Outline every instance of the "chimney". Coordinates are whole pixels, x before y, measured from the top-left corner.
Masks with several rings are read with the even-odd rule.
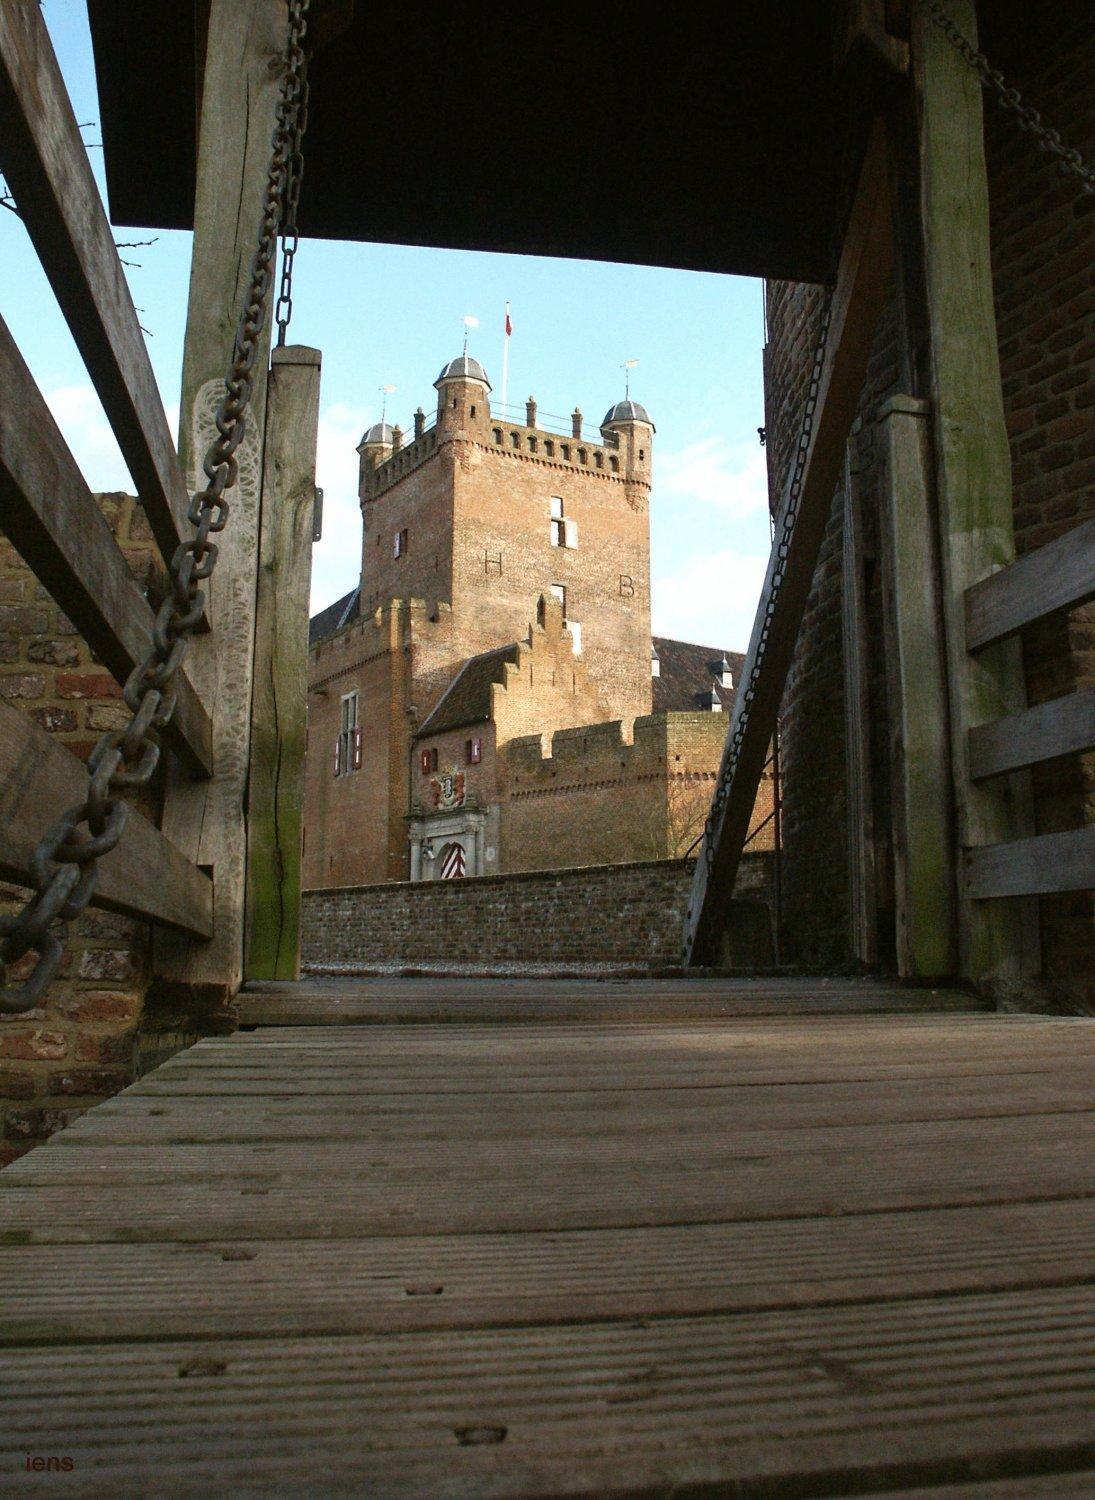
[[[421,405],[416,411],[414,415],[414,433],[415,439],[422,438],[425,427],[425,415]]]
[[[533,397],[529,396],[526,402],[526,426],[534,429],[537,425],[537,403]]]
[[[572,417],[572,436],[577,439],[581,439],[583,417],[580,409],[575,407]]]

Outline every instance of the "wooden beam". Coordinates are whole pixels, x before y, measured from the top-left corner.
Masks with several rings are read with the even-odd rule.
[[[300,975],[300,897],[307,698],[309,600],[321,360],[320,351],[300,345],[274,349],[268,386],[256,620],[255,663],[251,721],[251,761],[248,785],[246,970],[247,978],[296,980]]]
[[[150,647],[153,615],[5,323],[0,319],[0,488],[5,533],[111,673],[122,683]],[[212,766],[212,734],[209,717],[184,665],[176,678],[177,706],[164,738],[185,763],[188,774],[208,775]]]
[[[288,28],[285,0],[211,0],[203,81],[192,264],[184,355],[179,450],[189,487],[196,488],[204,454],[215,433],[215,412],[221,399],[258,234]],[[194,863],[214,870],[215,936],[200,949],[158,936],[154,950],[157,972],[173,981],[210,988],[214,998],[233,992],[242,981],[246,866],[246,806],[249,763],[259,523],[270,321],[269,312],[255,355],[253,393],[243,442],[236,454],[240,476],[228,495],[231,511],[226,529],[217,537],[220,553],[209,591],[210,634],[193,641],[190,659],[194,677],[215,709],[213,724],[214,778],[198,786],[169,767],[162,827]]]
[[[864,379],[873,336],[889,285],[892,247],[884,136],[876,123],[865,156],[844,244],[833,299],[828,345],[818,393],[813,432],[804,470],[799,513],[789,546],[784,577],[769,627],[764,626],[777,558],[773,549],[740,682],[744,688],[761,653],[763,657],[730,791],[715,824],[710,850],[706,838],[700,848],[686,928],[686,960],[700,964],[717,956],[722,920],[732,893],[740,855],[810,588],[844,453],[844,449]],[[738,689],[727,745],[742,721],[746,693]],[[778,538],[787,497],[775,524]],[[761,648],[761,630],[766,630],[767,647]]]
[[[939,545],[941,559],[957,844],[962,848],[1005,843],[1034,831],[1028,783],[1014,779],[979,785],[971,780],[968,759],[969,731],[975,726],[1025,708],[1025,690],[1017,640],[987,648],[975,659],[967,653],[965,590],[1014,559],[1010,453],[1004,419],[989,241],[989,213],[980,81],[919,5],[911,13],[920,161],[920,201],[930,342],[930,367]],[[1031,914],[973,902],[967,886],[959,891],[960,973],[972,982],[1015,982],[1037,970],[1040,960]],[[974,45],[977,35],[975,0],[949,0],[947,13]]]
[[[1019,896],[1029,896],[1095,889],[1095,824],[1082,828],[1039,835],[1005,843],[972,849],[966,852],[965,886],[970,899],[978,901]]]
[[[972,652],[1011,635],[1027,625],[1057,611],[1079,607],[1095,597],[1095,519],[1090,519],[1049,543],[1034,550],[971,586],[966,592],[966,647]]]
[[[26,885],[31,854],[45,831],[65,809],[81,804],[86,797],[89,778],[85,766],[66,748],[28,716],[0,698],[0,876]],[[196,868],[134,808],[130,810],[118,847],[100,861],[98,880],[90,905],[169,926],[193,936],[208,937],[212,931],[212,886],[208,877]]]
[[[956,887],[946,678],[938,556],[934,536],[929,403],[900,394],[887,401],[878,418],[878,430],[884,465],[879,515],[890,728],[891,789],[898,973],[903,977],[925,979],[953,975],[957,969]]]
[[[188,496],[138,319],[87,155],[39,6],[29,0],[13,0],[0,6],[0,164],[75,341],[83,357],[141,499],[147,518],[165,561],[193,530],[187,519]]]
[[[878,962],[877,874],[872,785],[866,585],[861,483],[857,464],[858,446],[854,432],[847,442],[843,485],[842,634],[847,790],[847,822],[850,926],[852,952],[859,962],[870,967]]]
[[[1080,689],[1003,719],[970,730],[970,774],[975,781],[1006,773],[1060,756],[1095,748],[1095,688]]]

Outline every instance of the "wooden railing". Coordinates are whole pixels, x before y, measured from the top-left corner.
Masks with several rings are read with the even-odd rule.
[[[1080,606],[1095,597],[1095,519],[1089,521],[981,581],[966,591],[966,648],[975,653],[1052,614]],[[976,900],[1095,889],[1095,825],[966,850],[965,877],[968,894]],[[969,731],[970,777],[977,783],[1055,758],[1095,747],[1095,689],[1084,688],[998,720],[976,726]]]
[[[37,4],[5,4],[0,7],[0,165],[109,420],[140,496],[145,515],[166,562],[187,532],[187,491],[125,277],[63,80]],[[123,680],[148,651],[154,617],[8,329],[0,322],[0,497],[5,533],[114,677]],[[33,846],[60,811],[83,800],[89,777],[80,762],[34,723],[9,705],[0,705],[0,870],[7,879],[27,882]],[[207,938],[212,932],[212,882],[153,826],[133,810],[117,849],[104,858],[92,903]],[[210,716],[185,668],[177,675],[178,704],[164,738],[193,775],[210,775],[212,768]]]

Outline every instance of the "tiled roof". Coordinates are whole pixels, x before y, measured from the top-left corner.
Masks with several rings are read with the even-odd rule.
[[[341,598],[311,617],[309,624],[309,647],[316,644],[359,617],[359,589],[355,588]]]
[[[507,661],[517,663],[519,648],[517,642],[471,657],[462,664],[444,694],[418,731],[418,738],[435,735],[447,730],[489,720],[491,707],[491,684],[503,681],[502,667]]]
[[[721,661],[725,657],[731,668],[736,689],[744,661],[742,653],[654,636],[652,643],[659,659],[660,674],[652,678],[654,712],[698,710],[709,707],[709,702],[702,701],[705,695],[714,691],[725,712],[733,705],[735,689],[722,687],[718,677]]]

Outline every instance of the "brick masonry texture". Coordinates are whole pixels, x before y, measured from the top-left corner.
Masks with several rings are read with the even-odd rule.
[[[679,859],[425,883],[392,883],[305,892],[303,900],[303,963],[348,966],[481,963],[614,964],[625,966],[662,966],[680,963],[684,917],[695,863]],[[735,895],[764,899],[770,878],[770,854],[746,855]]]
[[[171,1005],[149,1005],[150,961],[149,932],[142,923],[90,909],[72,925],[61,970],[40,1008],[0,1022],[0,1113],[3,1117],[0,1163],[8,1161],[131,1081],[149,1054],[160,1055],[164,1028],[179,1028],[175,1050],[207,1027],[199,1016],[180,1022]],[[117,683],[95,660],[85,642],[7,540],[0,535],[0,693],[84,760],[102,732],[128,720]],[[97,498],[138,583],[157,600],[164,580],[152,536],[137,501],[125,494],[106,494]],[[0,884],[0,912],[11,912],[21,904],[19,887],[5,881]],[[160,804],[156,785],[137,804],[155,818]],[[33,955],[8,969],[8,979],[16,983],[33,960]]]
[[[1005,412],[1012,453],[1015,538],[1019,555],[1060,535],[1091,515],[1095,472],[1095,336],[1095,212],[991,100],[985,111],[993,273]],[[841,616],[842,493],[838,487],[783,704],[784,836],[784,949],[789,960],[829,966],[849,958]],[[900,388],[895,313],[892,305],[881,321],[859,410],[861,427],[853,448],[864,506],[875,825],[878,833],[880,928],[892,946],[893,876],[890,843],[888,726],[877,559],[878,457],[873,448],[873,420],[886,397]],[[1041,46],[1008,63],[1009,79],[1088,159],[1095,153],[1095,42],[1085,8],[1066,0]],[[780,494],[797,437],[819,306],[818,288],[771,282],[767,288],[766,413],[772,495]],[[1090,892],[1040,899],[1044,973],[1049,1000],[1070,1009],[1090,1009],[1095,961],[1095,925]],[[1029,701],[1038,702],[1095,681],[1095,614],[1088,606],[1024,632],[1023,647]],[[1081,826],[1095,814],[1094,758],[1074,755],[1035,769],[1033,780],[1038,832]]]

